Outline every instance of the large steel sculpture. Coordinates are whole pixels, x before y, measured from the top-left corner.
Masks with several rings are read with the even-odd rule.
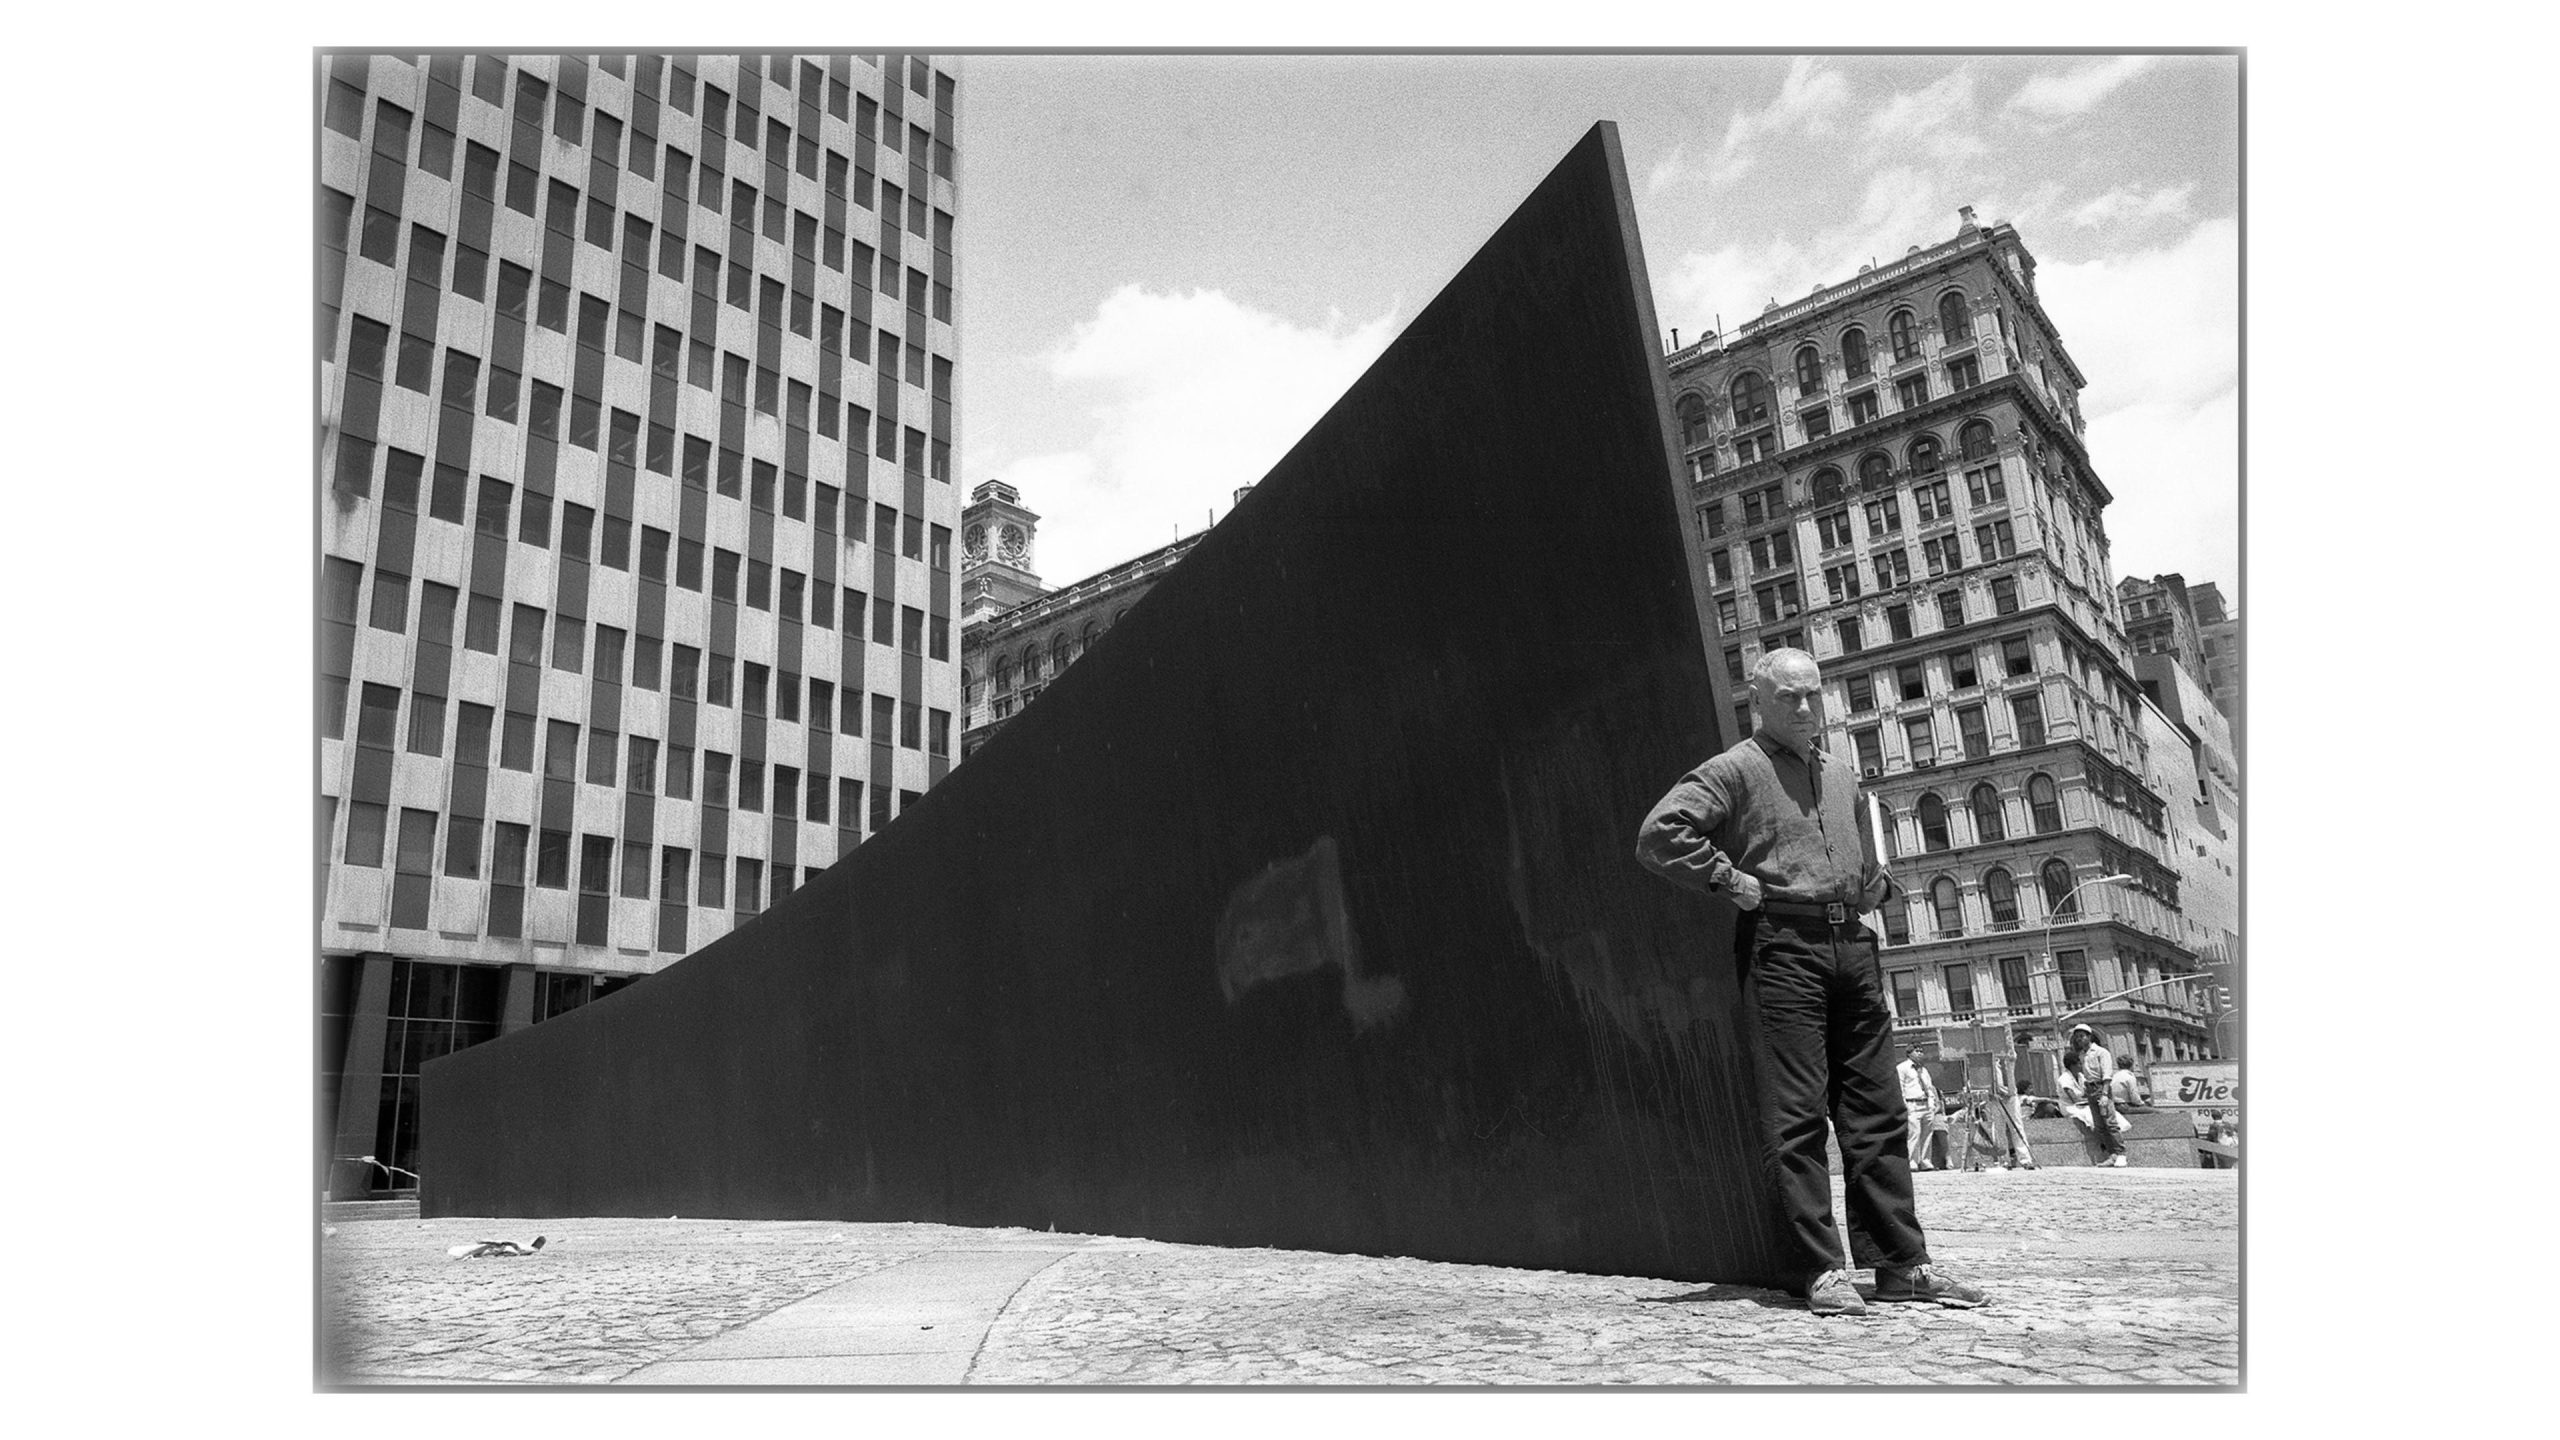
[[[729,937],[606,1001],[431,1064],[424,1075],[422,1201],[428,1215],[656,1214],[923,1220],[1782,1284],[1772,1197],[1759,1168],[1727,910],[1659,883],[1632,861],[1635,824],[1671,779],[1719,746],[1726,698],[1706,655],[1647,282],[1614,128],[1595,126],[1349,392],[1137,608],[998,737],[858,852]]]

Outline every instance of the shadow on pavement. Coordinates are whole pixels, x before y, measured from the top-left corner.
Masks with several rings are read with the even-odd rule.
[[[1803,1309],[1803,1301],[1799,1298],[1766,1288],[1732,1284],[1719,1284],[1677,1295],[1639,1297],[1642,1302],[1651,1304],[1752,1303],[1764,1308],[1787,1310]]]

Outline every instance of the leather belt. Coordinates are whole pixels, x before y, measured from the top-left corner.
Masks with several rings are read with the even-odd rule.
[[[1842,926],[1855,922],[1858,913],[1854,907],[1844,902],[1815,903],[1783,900],[1764,900],[1761,909],[1776,917],[1818,920],[1836,926]]]

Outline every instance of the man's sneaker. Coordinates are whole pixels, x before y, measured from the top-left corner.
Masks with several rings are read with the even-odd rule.
[[[1827,1270],[1816,1277],[1808,1288],[1807,1299],[1809,1313],[1818,1316],[1864,1316],[1867,1312],[1867,1303],[1855,1287],[1850,1270]]]
[[[2128,1158],[2122,1153],[2117,1153],[2103,1162],[2107,1166],[2113,1168],[2122,1168],[2128,1165]]]
[[[1953,1308],[1973,1308],[1987,1303],[1984,1291],[1936,1271],[1929,1264],[1906,1269],[1878,1268],[1875,1298],[1878,1302],[1898,1303],[1926,1301]]]

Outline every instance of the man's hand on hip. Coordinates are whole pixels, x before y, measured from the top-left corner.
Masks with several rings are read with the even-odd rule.
[[[1754,877],[1737,872],[1732,878],[1729,887],[1733,901],[1743,910],[1751,911],[1759,909],[1764,898],[1761,884]]]

